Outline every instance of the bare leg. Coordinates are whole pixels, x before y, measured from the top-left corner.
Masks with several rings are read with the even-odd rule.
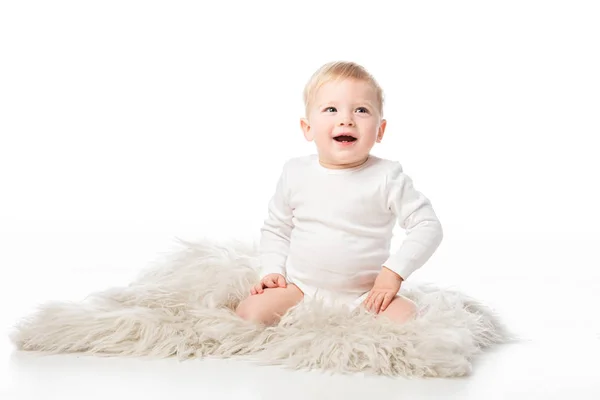
[[[411,319],[416,315],[417,307],[415,303],[411,300],[401,295],[397,295],[392,301],[389,305],[386,310],[379,314],[389,318],[394,321],[399,323],[403,323]]]
[[[303,299],[303,293],[295,284],[288,284],[286,288],[266,288],[262,294],[252,295],[241,301],[236,310],[237,315],[246,320],[255,322],[267,325],[271,325],[279,321],[279,319],[287,310],[296,305]]]

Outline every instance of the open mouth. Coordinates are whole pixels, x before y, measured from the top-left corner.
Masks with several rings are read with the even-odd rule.
[[[353,136],[349,135],[340,135],[333,138],[333,139],[338,142],[353,142],[357,140],[358,139]]]

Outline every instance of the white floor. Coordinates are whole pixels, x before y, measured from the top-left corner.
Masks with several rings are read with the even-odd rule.
[[[96,358],[71,355],[39,357],[15,351],[5,334],[0,342],[0,399],[126,399],[137,398],[158,399],[182,397],[216,399],[393,399],[398,398],[521,399],[600,399],[600,325],[597,308],[600,303],[600,268],[591,246],[573,242],[567,246],[552,240],[489,240],[483,235],[477,239],[448,239],[439,254],[418,279],[454,285],[487,302],[503,314],[507,324],[525,339],[522,343],[502,346],[479,357],[475,362],[472,376],[460,379],[411,379],[364,376],[337,376],[318,372],[292,371],[274,367],[261,367],[240,361],[211,359],[190,361]],[[143,231],[63,232],[56,228],[36,231],[5,229],[1,232],[0,325],[8,330],[15,321],[30,312],[35,305],[48,300],[77,300],[92,291],[126,283],[159,253],[170,250],[172,233]]]

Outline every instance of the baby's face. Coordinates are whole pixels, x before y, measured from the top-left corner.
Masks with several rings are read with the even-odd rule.
[[[380,140],[384,133],[386,122],[382,119],[377,106],[377,98],[375,89],[366,82],[355,80],[347,79],[325,83],[318,91],[308,112],[307,119],[302,119],[301,123],[306,139],[315,142],[321,163],[325,166],[331,168],[346,168],[361,164],[366,159],[375,143]]]

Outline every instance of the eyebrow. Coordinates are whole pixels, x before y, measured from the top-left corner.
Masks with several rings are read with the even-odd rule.
[[[354,104],[355,106],[358,105],[368,105],[368,106],[373,108],[375,107],[374,103],[373,103],[370,101],[364,100],[366,101],[361,101]],[[328,102],[324,103],[318,105],[318,108],[322,108],[327,105],[328,106],[332,105],[337,103],[333,101],[332,102]]]

